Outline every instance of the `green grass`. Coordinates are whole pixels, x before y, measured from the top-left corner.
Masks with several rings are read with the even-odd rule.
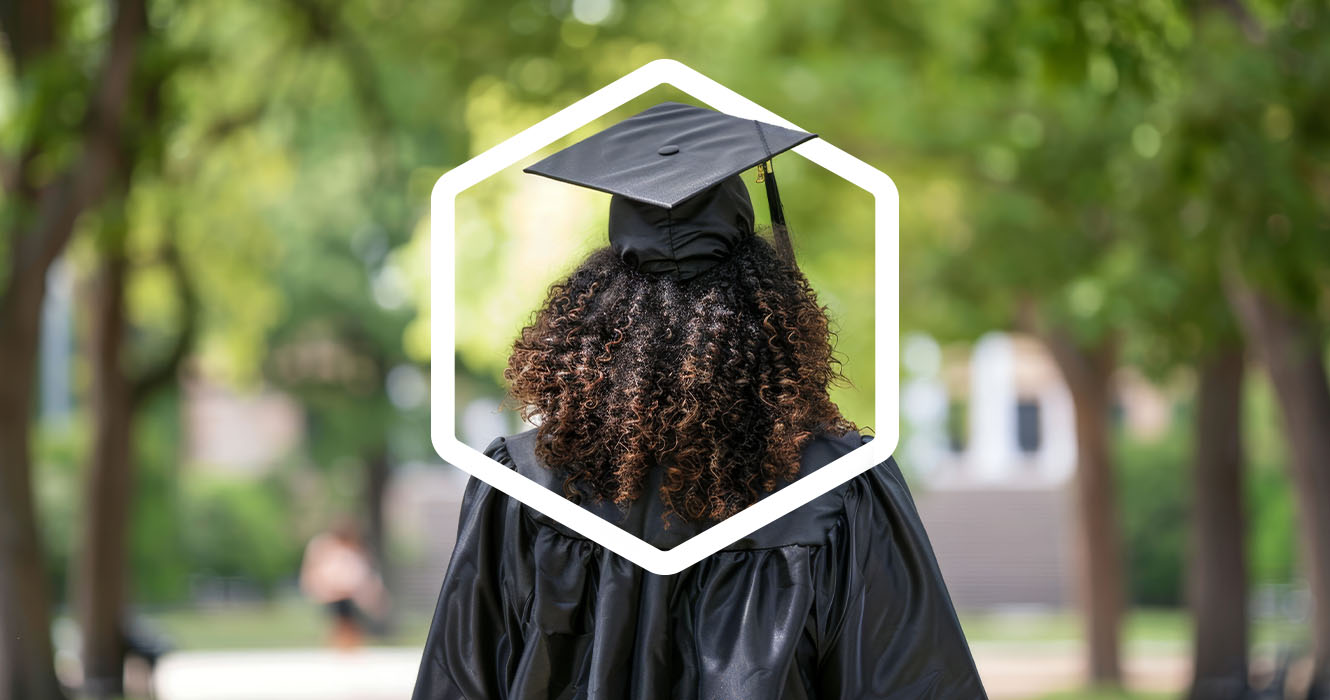
[[[1082,637],[1082,625],[1078,616],[1071,612],[1005,613],[962,615],[962,624],[970,642],[1002,643],[1079,643]],[[1129,645],[1184,645],[1190,642],[1190,622],[1184,612],[1169,610],[1135,610],[1126,618],[1123,632],[1124,642]]]
[[[146,616],[169,637],[176,648],[192,650],[319,647],[325,644],[330,620],[322,607],[297,599],[286,599],[264,604],[235,605],[215,608],[185,609],[153,613]],[[383,638],[369,638],[368,643],[376,645],[419,646],[423,644],[429,624],[429,614],[402,612],[392,632]]]
[[[329,620],[322,608],[297,598],[287,598],[268,603],[160,611],[147,617],[166,633],[179,649],[288,648],[324,645]],[[968,640],[978,643],[1078,644],[1082,635],[1080,619],[1072,612],[1032,612],[1019,614],[982,614],[961,616]],[[1182,610],[1135,610],[1128,616],[1124,629],[1124,640],[1129,647],[1184,647],[1190,644],[1190,620]],[[400,611],[395,629],[386,638],[369,640],[374,644],[418,646],[423,643],[429,624],[429,611]],[[1306,630],[1294,625],[1262,621],[1254,626],[1253,639],[1256,644],[1283,642],[1304,638]]]
[[[1037,612],[1013,614],[985,614],[963,615],[961,621],[970,642],[1016,643],[1078,643],[1081,639],[1081,622],[1075,612]],[[1192,632],[1190,616],[1184,611],[1171,609],[1136,609],[1129,614],[1124,624],[1123,639],[1129,648],[1169,646],[1185,647],[1190,645]],[[1253,623],[1252,640],[1255,645],[1283,645],[1306,641],[1307,632],[1304,626],[1280,620],[1258,620]]]
[[[179,649],[287,648],[317,646],[324,644],[329,621],[323,608],[297,598],[285,598],[270,603],[160,611],[148,615],[149,619],[169,635]],[[982,614],[962,616],[962,623],[969,641],[980,643],[1078,644],[1082,636],[1080,619],[1072,612],[1032,612],[1017,614]],[[1131,612],[1124,625],[1124,640],[1129,647],[1186,646],[1190,644],[1190,620],[1183,611],[1144,609]],[[373,644],[418,646],[423,643],[429,624],[429,611],[400,611],[395,629],[386,638],[370,640]],[[1286,643],[1305,638],[1306,631],[1300,626],[1269,621],[1259,621],[1254,625],[1253,640],[1256,644]]]

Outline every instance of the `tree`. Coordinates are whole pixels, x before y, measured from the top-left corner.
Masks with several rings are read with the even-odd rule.
[[[1124,333],[1137,309],[1140,280],[1135,277],[1139,243],[1125,214],[1140,196],[1137,174],[1145,161],[1132,142],[1144,108],[1141,67],[1134,65],[1124,37],[1096,31],[1105,17],[1087,16],[1077,22],[1030,11],[1013,22],[1055,22],[1064,30],[1046,44],[1012,47],[1026,36],[1020,30],[1000,35],[954,70],[984,76],[963,88],[971,97],[970,119],[939,147],[958,164],[966,194],[961,216],[964,235],[930,235],[932,242],[920,242],[915,262],[931,285],[944,288],[952,304],[969,308],[944,313],[972,333],[984,328],[1017,328],[1040,338],[1060,370],[1072,396],[1078,450],[1074,482],[1078,596],[1085,618],[1090,682],[1104,686],[1121,683],[1120,626],[1125,603],[1123,551],[1111,443],[1112,380],[1121,360]],[[1023,52],[1029,60],[1023,65],[1010,65]]]
[[[170,270],[180,297],[180,329],[173,347],[152,366],[137,371],[127,370],[130,330],[125,295],[133,267],[126,250],[128,231],[123,214],[114,216],[102,232],[102,253],[94,282],[93,331],[89,351],[93,371],[93,404],[95,412],[95,438],[86,480],[84,524],[80,565],[77,569],[78,604],[83,644],[84,691],[95,697],[114,697],[123,693],[124,632],[128,617],[128,532],[132,511],[135,468],[134,429],[136,417],[147,398],[172,383],[193,342],[197,302],[178,250],[170,240],[162,251],[162,263]]]
[[[426,209],[427,188],[444,165],[458,164],[469,156],[466,91],[480,77],[498,75],[540,53],[564,52],[569,74],[577,74],[594,59],[563,48],[555,18],[537,19],[540,26],[521,36],[513,34],[507,16],[480,5],[403,6],[385,14],[367,3],[329,3],[316,0],[294,0],[273,13],[273,21],[288,28],[290,55],[300,57],[299,70],[312,63],[338,87],[331,91],[315,91],[302,84],[272,93],[266,107],[272,117],[319,124],[321,138],[297,140],[290,152],[300,164],[297,185],[280,220],[292,264],[276,280],[287,307],[266,340],[274,347],[264,374],[278,386],[298,396],[308,411],[313,436],[309,456],[320,465],[353,462],[359,472],[368,543],[381,565],[387,565],[382,500],[393,463],[429,453],[424,406],[396,406],[385,389],[393,369],[423,365],[426,357],[405,347],[413,313],[398,251],[410,242]],[[318,347],[330,348],[349,371],[322,375],[293,360]],[[466,26],[466,42],[439,42],[438,37],[456,33]],[[326,173],[350,161],[354,172],[332,179]]]
[[[54,676],[49,627],[50,604],[45,585],[45,568],[32,495],[29,431],[38,326],[47,270],[69,240],[79,215],[103,197],[112,176],[123,120],[128,110],[135,57],[146,26],[144,0],[118,1],[105,43],[105,55],[94,75],[81,75],[63,18],[53,1],[7,4],[0,19],[16,81],[24,86],[26,120],[18,128],[17,150],[3,154],[7,269],[0,298],[0,361],[10,378],[0,385],[0,534],[0,628],[5,630],[0,656],[0,697],[40,700],[63,695]],[[76,124],[50,118],[54,103],[91,94]],[[72,143],[76,156],[61,158]]]
[[[1242,422],[1246,361],[1241,334],[1225,299],[1216,248],[1198,243],[1189,159],[1197,144],[1176,127],[1177,90],[1161,90],[1156,99],[1157,118],[1150,123],[1160,130],[1162,147],[1145,174],[1149,192],[1135,213],[1142,254],[1138,276],[1148,284],[1132,330],[1135,364],[1159,380],[1188,370],[1195,378],[1192,454],[1189,477],[1191,486],[1187,601],[1193,618],[1193,675],[1189,697],[1196,699],[1238,697],[1248,690],[1248,606],[1247,523],[1244,499],[1245,453]]]
[[[1218,251],[1225,292],[1246,342],[1270,376],[1281,410],[1290,458],[1290,471],[1297,495],[1303,566],[1313,598],[1314,671],[1309,698],[1330,695],[1330,505],[1330,389],[1325,364],[1326,245],[1330,206],[1319,184],[1330,176],[1330,133],[1322,118],[1330,104],[1326,78],[1330,62],[1325,35],[1330,26],[1330,11],[1321,3],[1291,2],[1258,11],[1236,2],[1196,18],[1194,49],[1186,54],[1186,73],[1195,78],[1179,96],[1177,137],[1190,144],[1178,165],[1190,195],[1182,214],[1191,221],[1195,243]]]
[[[1178,181],[1162,156],[1162,175],[1141,215],[1143,259],[1138,277],[1154,282],[1142,300],[1132,334],[1133,361],[1151,376],[1162,380],[1188,370],[1195,378],[1192,454],[1189,474],[1191,485],[1187,599],[1193,622],[1193,675],[1189,697],[1196,699],[1239,697],[1248,690],[1248,585],[1246,511],[1244,500],[1245,453],[1242,422],[1246,360],[1237,327],[1224,300],[1215,251],[1191,244],[1177,215],[1179,191],[1170,184]]]
[[[1230,350],[1213,353],[1199,366],[1193,466],[1192,549],[1189,591],[1194,630],[1193,678],[1189,697],[1196,699],[1239,697],[1248,689],[1248,628],[1247,609],[1246,522],[1242,500],[1244,455],[1241,426],[1244,357],[1240,351]]]
[[[94,440],[87,471],[82,546],[77,574],[77,602],[83,645],[84,692],[96,697],[121,696],[129,591],[129,536],[136,478],[135,424],[142,407],[156,393],[173,386],[196,337],[199,313],[197,293],[177,240],[176,222],[180,214],[170,206],[160,227],[162,238],[149,260],[135,260],[134,231],[148,228],[128,214],[136,172],[159,170],[164,129],[162,94],[172,65],[159,50],[157,61],[144,71],[142,109],[127,136],[93,248],[97,252],[93,278],[90,310],[92,331],[88,351],[92,374]],[[174,286],[177,316],[175,337],[149,362],[142,361],[131,342],[134,335],[153,337],[132,326],[126,296],[134,275],[143,268],[163,267]],[[219,138],[240,124],[233,121],[220,124],[209,133]]]

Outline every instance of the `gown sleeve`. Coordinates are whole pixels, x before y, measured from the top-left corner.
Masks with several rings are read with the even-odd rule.
[[[960,700],[985,699],[986,695],[930,545],[912,499],[894,458],[856,478],[846,493],[844,527],[833,542],[818,586],[822,615],[819,676],[822,698],[893,700]]]
[[[500,677],[514,657],[512,646],[521,636],[516,634],[501,555],[507,497],[484,482],[473,477],[468,480],[461,508],[457,542],[446,573],[424,648],[412,700],[498,700],[506,697],[506,679]],[[485,455],[506,463],[510,460],[499,437],[486,448]]]

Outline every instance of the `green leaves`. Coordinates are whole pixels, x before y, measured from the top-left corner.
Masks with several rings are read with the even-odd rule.
[[[150,338],[169,335],[172,291],[148,260],[164,237],[176,236],[202,300],[200,358],[206,371],[235,382],[283,381],[269,357],[305,344],[331,343],[371,370],[376,422],[402,418],[382,396],[385,372],[428,355],[426,200],[437,175],[640,64],[667,55],[691,64],[893,175],[901,191],[904,328],[957,338],[1015,324],[1031,309],[1089,341],[1114,332],[1145,340],[1127,356],[1155,368],[1189,356],[1230,328],[1217,287],[1216,251],[1229,250],[1253,280],[1305,308],[1325,308],[1330,186],[1330,61],[1326,9],[1309,2],[1251,2],[1248,18],[1165,0],[1125,3],[1044,0],[1007,6],[971,0],[824,7],[788,0],[758,4],[517,1],[499,11],[486,2],[412,3],[393,0],[254,2],[153,2],[138,76],[161,79],[162,128],[139,139],[141,163],[125,201],[134,256],[149,263],[131,291],[131,313]],[[508,176],[461,201],[470,228],[459,251],[464,288],[460,341],[465,367],[487,383],[497,381],[510,339],[549,281],[599,241],[594,200],[527,206],[548,196]],[[840,347],[858,389],[839,398],[869,410],[871,342],[871,203],[861,192],[794,159],[782,174],[800,259],[841,324]],[[107,26],[99,4],[76,3],[65,18],[68,49],[8,75],[0,94],[0,150],[11,160],[23,145],[35,148],[38,176],[66,164]],[[351,409],[322,399],[332,386],[286,385],[331,412]],[[542,220],[546,256],[535,255],[523,218]],[[676,96],[661,89],[625,109]],[[5,199],[6,224],[23,214]],[[500,270],[533,270],[517,279]]]

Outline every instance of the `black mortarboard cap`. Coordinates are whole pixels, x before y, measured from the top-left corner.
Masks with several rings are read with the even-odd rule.
[[[753,207],[740,174],[817,135],[669,101],[643,111],[527,167],[523,171],[612,194],[608,235],[613,248],[627,264],[646,272],[670,274],[681,280],[690,279],[729,255],[742,238],[753,233]],[[783,227],[784,221],[773,172],[768,163],[764,174],[773,224]]]

